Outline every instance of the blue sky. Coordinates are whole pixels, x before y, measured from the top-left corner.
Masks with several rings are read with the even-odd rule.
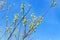
[[[56,7],[51,8],[47,14],[44,18],[42,24],[40,25],[39,26],[36,30],[37,30],[35,34],[34,32],[30,37],[29,39],[35,40],[39,39],[40,40],[60,40],[60,0],[56,0],[54,1],[58,2],[58,6]],[[9,17],[10,22],[8,23],[11,23],[13,19],[14,15],[13,17],[14,14],[19,12],[20,10],[20,5],[23,3],[27,4],[25,5],[31,4],[32,8],[30,12],[27,16],[28,19],[29,14],[34,13],[36,13],[34,14],[38,17],[42,15],[48,8],[49,7],[52,0],[8,0],[7,3],[4,8],[6,9],[9,5],[13,5],[13,6],[12,10],[10,12],[8,11],[9,12],[6,11],[5,13],[9,13],[7,14]],[[4,19],[0,21],[4,21],[1,23],[5,24],[5,20]],[[3,16],[4,14],[3,15],[4,12],[0,12],[1,14],[0,15]],[[5,29],[1,27],[0,29],[4,30]],[[2,1],[4,0],[0,0]],[[14,5],[12,4],[16,4]],[[3,24],[3,26],[4,26],[4,25]],[[0,34],[1,34],[1,33],[0,32]]]

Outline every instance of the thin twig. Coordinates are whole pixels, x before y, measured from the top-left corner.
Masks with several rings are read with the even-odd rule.
[[[24,39],[29,35],[32,34],[31,30],[29,28],[29,30],[24,37]],[[52,7],[52,3],[51,5],[48,9],[42,16],[43,17],[46,15],[51,8]],[[38,27],[33,28],[36,29]],[[34,26],[36,26],[35,24]],[[30,33],[31,34],[29,34],[29,33]]]
[[[9,40],[12,35],[17,27],[21,22],[23,19],[23,17],[20,21],[19,19],[19,22],[14,28],[12,32],[8,38],[7,40]],[[24,14],[24,18],[29,12],[31,8],[29,8],[29,9],[25,15]]]
[[[19,40],[19,37],[21,25],[19,28],[18,39]],[[24,13],[24,8],[22,9],[23,11],[23,16],[25,12]],[[24,5],[23,4],[23,6],[24,6]]]

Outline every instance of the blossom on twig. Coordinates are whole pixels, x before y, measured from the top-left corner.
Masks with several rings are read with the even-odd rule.
[[[21,8],[24,9],[25,5],[26,4],[21,4]]]
[[[37,18],[34,14],[33,12],[31,15],[31,16],[34,22],[36,20]]]
[[[14,18],[14,22],[13,20],[14,23],[18,21],[19,14],[16,14]]]
[[[40,25],[42,21],[43,17],[41,16],[39,20],[37,21],[36,26]]]
[[[27,20],[25,18],[23,22],[24,26],[26,26]]]

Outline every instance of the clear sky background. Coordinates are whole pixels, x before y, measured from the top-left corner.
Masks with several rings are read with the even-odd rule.
[[[37,39],[42,40],[60,40],[60,0],[56,0],[54,1],[58,2],[58,6],[56,7],[51,8],[47,14],[44,18],[42,24],[40,25],[39,26],[37,29],[36,33],[33,33],[30,37],[29,39],[35,40],[39,40]],[[8,11],[9,12],[6,11],[5,13],[9,13],[7,14],[9,17],[10,22],[8,23],[11,23],[13,19],[14,15],[13,17],[14,14],[19,12],[20,10],[20,5],[23,3],[27,4],[25,5],[31,4],[32,8],[30,12],[30,15],[32,13],[36,13],[34,14],[38,17],[42,15],[48,8],[49,7],[52,0],[8,0],[7,3],[4,8],[6,9],[9,5],[13,5],[13,6],[12,10],[10,12]],[[2,23],[1,21],[2,24],[5,24],[4,18],[3,20],[0,20],[4,22]],[[3,16],[4,14],[3,15],[4,12],[0,12],[1,14],[0,15]],[[4,27],[1,27],[0,29],[4,30]],[[27,17],[28,19],[28,15],[29,15],[28,13]],[[0,1],[4,1],[2,0],[0,0]],[[12,4],[16,4],[14,5]],[[1,32],[0,34],[1,36]],[[3,26],[4,26],[5,25],[3,25]],[[4,31],[3,30],[3,32],[4,32]]]

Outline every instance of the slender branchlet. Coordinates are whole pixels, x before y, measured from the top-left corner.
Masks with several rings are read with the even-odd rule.
[[[25,14],[21,20],[19,20],[19,22],[14,28],[7,40],[9,40],[17,27],[17,25],[19,25],[24,18],[29,12],[31,8],[29,8],[29,9]]]

